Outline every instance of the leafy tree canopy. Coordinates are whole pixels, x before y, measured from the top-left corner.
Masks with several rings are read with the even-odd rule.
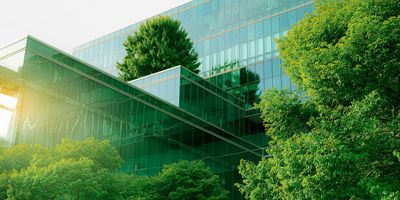
[[[187,161],[181,161],[179,162],[164,166],[162,171],[157,178],[159,182],[160,194],[162,195],[162,199],[181,200],[210,199],[214,200],[223,199],[227,199],[228,192],[224,190],[219,181],[219,177],[212,172],[210,168],[206,166],[203,162],[199,161],[195,161],[191,162]]]
[[[284,61],[282,66],[295,83],[305,88],[310,96],[323,106],[334,107],[338,105],[350,105],[352,101],[362,99],[374,90],[387,98],[396,106],[400,106],[400,86],[399,82],[400,66],[400,25],[400,4],[398,0],[321,0],[316,2],[316,9],[313,15],[309,15],[290,31],[287,37],[278,42],[280,55]]]
[[[220,184],[218,176],[212,173],[210,169],[203,162],[197,161],[192,162],[182,161],[174,164],[166,165],[159,175],[151,176],[138,176],[115,171],[121,166],[122,160],[117,151],[108,141],[97,140],[92,138],[82,141],[76,141],[65,139],[58,145],[47,148],[36,145],[18,145],[7,148],[0,148],[0,199],[30,199],[34,200],[51,199],[128,199],[144,199],[148,200],[175,199],[227,199],[227,193]]]
[[[188,37],[188,33],[182,28],[180,22],[169,17],[161,16],[146,21],[145,23],[141,24],[138,30],[133,35],[128,37],[124,44],[127,54],[122,63],[117,63],[117,67],[121,78],[126,81],[132,80],[144,76],[166,69],[176,66],[181,65],[190,70],[196,73],[198,73],[199,62],[197,61],[198,55],[193,48],[193,44]]]
[[[239,170],[244,178],[243,183],[237,185],[247,199],[400,199],[400,135],[399,83],[400,65],[399,61],[400,27],[400,1],[378,0],[324,0],[316,2],[316,10],[289,31],[288,35],[278,42],[278,48],[283,61],[283,68],[289,75],[309,96],[305,97],[294,92],[271,90],[267,91],[258,106],[262,112],[262,118],[267,128],[267,135],[272,138],[268,152],[272,157],[263,159],[256,164],[242,160]]]
[[[112,195],[116,193],[116,188],[113,188],[110,192],[110,185],[116,180],[112,180],[112,176],[110,172],[106,170],[98,170],[93,161],[87,158],[82,158],[78,159],[62,159],[43,167],[31,166],[19,172],[15,172],[11,175],[9,183],[12,186],[8,188],[7,193],[9,199],[35,199],[39,200],[44,199],[111,199]]]
[[[217,200],[228,199],[228,193],[221,185],[218,176],[212,173],[211,169],[202,162],[200,161],[182,161],[168,165],[165,165],[162,170],[158,175],[149,177],[140,177],[141,184],[138,184],[139,188],[131,189],[137,193],[132,194],[133,197],[139,199],[141,198],[146,199],[161,200],[165,199],[178,200],[199,200],[204,199]]]
[[[60,144],[50,148],[46,148],[36,145],[17,145],[13,147],[1,149],[0,164],[1,168],[0,185],[0,194],[1,199],[108,199],[119,196],[120,191],[114,185],[118,180],[114,178],[112,171],[120,167],[122,160],[117,151],[108,141],[102,141],[90,138],[84,141],[73,141],[65,138]]]

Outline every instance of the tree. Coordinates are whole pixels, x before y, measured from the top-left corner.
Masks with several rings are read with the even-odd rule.
[[[398,67],[400,63],[399,39],[400,30],[399,22],[400,6],[398,0],[321,0],[316,3],[315,14],[309,15],[290,31],[287,37],[278,42],[279,52],[284,62],[282,66],[294,82],[307,90],[310,97],[323,106],[332,107],[339,105],[349,106],[352,101],[362,99],[373,91],[377,91],[379,95],[386,96],[396,106],[400,106],[400,82],[399,78],[400,68]]]
[[[17,173],[13,173],[10,178],[10,183],[12,186],[7,190],[8,199],[92,199],[113,199],[112,197],[114,192],[109,191],[110,186],[113,186],[112,178],[112,174],[107,170],[98,170],[93,161],[87,158],[80,158],[79,160],[71,159],[64,159],[50,164],[44,167],[31,166]]]
[[[212,172],[210,168],[206,166],[203,162],[199,161],[195,161],[191,162],[187,161],[181,161],[179,162],[164,166],[161,172],[156,179],[158,183],[158,191],[161,196],[161,199],[181,200],[210,199],[216,200],[221,199],[227,199],[228,192],[224,190],[219,181],[219,177]]]
[[[76,141],[68,139],[63,139],[61,144],[55,146],[55,151],[58,155],[59,159],[74,159],[84,157],[89,159],[93,161],[96,166],[101,169],[115,170],[119,168],[122,163],[122,159],[119,154],[116,148],[112,146],[108,140],[98,140],[94,138],[89,138],[83,141]]]
[[[166,69],[176,66],[181,65],[195,73],[199,73],[198,66],[199,68],[198,55],[194,49],[191,41],[188,37],[188,33],[181,27],[180,22],[169,17],[161,16],[146,21],[144,24],[140,24],[139,30],[135,32],[133,36],[128,36],[128,37],[124,44],[127,54],[122,63],[117,63],[117,67],[121,78],[126,81],[132,80],[144,76]]]
[[[400,199],[400,162],[399,158],[400,144],[399,84],[400,64],[399,46],[400,42],[400,1],[370,0],[347,0],[337,1],[325,0],[316,2],[316,10],[288,32],[288,35],[278,42],[278,47],[283,63],[283,67],[292,80],[299,85],[308,96],[304,97],[293,92],[271,90],[267,91],[258,105],[262,113],[262,118],[267,129],[267,135],[272,138],[268,152],[271,157],[263,159],[256,164],[242,160],[239,170],[244,178],[243,183],[237,185],[246,198],[251,199]]]
[[[36,145],[35,146],[22,144],[12,147],[0,147],[0,199],[7,199],[7,191],[9,184],[9,179],[11,175],[14,171],[19,171],[29,166],[31,161],[36,155],[44,153],[46,150],[40,146]]]
[[[157,189],[159,189],[155,186],[156,184],[154,178],[147,176],[138,176],[131,174],[122,173],[118,173],[114,175],[114,179],[116,180],[115,184],[115,188],[119,189],[118,190],[118,196],[122,199],[136,199],[134,200],[143,199],[149,200],[152,199],[159,199],[160,197],[157,193]]]
[[[89,138],[83,141],[75,141],[68,139],[63,139],[61,143],[55,146],[46,148],[36,145],[17,145],[12,147],[0,149],[0,199],[117,199],[144,199],[148,200],[169,199],[227,199],[227,193],[220,184],[218,176],[212,173],[210,169],[203,162],[197,161],[191,162],[183,161],[165,166],[163,170],[159,175],[151,176],[139,176],[115,171],[120,167],[122,160],[117,151],[108,141]]]
[[[62,140],[62,143],[53,147],[46,148],[36,145],[18,145],[6,149],[2,149],[2,154],[0,162],[1,169],[3,170],[0,176],[0,194],[2,199],[119,199],[122,192],[116,186],[119,182],[113,171],[120,167],[122,160],[116,149],[107,141],[103,141],[92,138],[82,141],[74,141],[67,139]]]
[[[20,170],[25,168],[29,166],[31,161],[36,155],[45,153],[46,149],[38,145],[31,145],[21,144],[16,146],[8,148],[6,147],[1,147],[0,150],[0,172],[9,172],[15,170]]]
[[[160,173],[154,176],[146,176],[134,179],[128,178],[127,182],[130,182],[130,189],[126,189],[126,191],[130,191],[130,198],[135,199],[142,199],[161,200],[165,199],[178,200],[189,200],[211,199],[216,200],[229,198],[227,197],[228,192],[220,185],[219,177],[212,172],[202,161],[181,161],[176,163],[165,165]]]

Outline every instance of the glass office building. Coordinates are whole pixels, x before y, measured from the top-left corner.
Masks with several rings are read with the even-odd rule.
[[[29,36],[0,49],[0,114],[2,118],[1,127],[5,127],[0,136],[2,143],[14,144],[29,143],[49,146],[59,143],[64,137],[80,140],[90,137],[109,140],[119,151],[125,162],[121,170],[142,175],[153,175],[159,172],[163,165],[181,160],[202,160],[221,176],[224,184],[230,191],[232,198],[240,198],[240,194],[235,190],[233,184],[241,180],[236,170],[240,159],[257,160],[264,156],[264,148],[267,143],[263,128],[258,121],[248,116],[245,103],[230,94],[182,67],[177,67],[144,77],[131,84],[122,81],[90,65]],[[170,94],[165,93],[165,87],[178,88]],[[147,86],[153,88],[145,92]]]
[[[222,183],[230,192],[230,199],[242,199],[234,184],[241,181],[236,169],[241,159],[257,161],[266,156],[265,149],[268,141],[259,114],[252,106],[264,89],[273,87],[295,89],[279,66],[280,62],[274,40],[286,34],[287,30],[314,8],[311,0],[195,0],[161,14],[179,19],[193,41],[201,62],[201,72],[195,75],[181,65],[125,83],[118,79],[115,63],[122,60],[125,55],[123,43],[127,36],[134,33],[140,23],[135,24],[77,47],[72,56],[29,36],[21,39],[0,49],[0,134],[0,143],[9,145],[22,143],[52,145],[59,143],[65,137],[81,140],[90,137],[109,140],[117,148],[125,161],[121,170],[142,175],[152,175],[158,173],[163,165],[182,160],[202,160],[216,173],[220,175]]]
[[[275,87],[279,89],[283,88],[294,89],[288,77],[281,69],[275,39],[284,36],[290,27],[313,10],[313,0],[195,0],[160,14],[170,16],[181,21],[182,27],[187,30],[197,52],[199,53],[201,76],[237,97],[250,103],[254,103],[257,99],[253,94],[260,95],[267,88]],[[127,27],[84,44],[74,49],[73,55],[118,77],[115,63],[122,61],[125,55],[123,44],[129,34],[133,34],[143,21]]]

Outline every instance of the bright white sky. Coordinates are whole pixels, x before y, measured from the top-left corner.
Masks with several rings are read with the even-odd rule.
[[[81,44],[137,22],[190,1],[191,0],[0,0],[0,47],[14,41],[19,38],[29,34],[54,46],[71,54],[73,48]]]

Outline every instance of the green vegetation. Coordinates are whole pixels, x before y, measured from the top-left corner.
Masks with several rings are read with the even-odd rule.
[[[263,159],[256,164],[242,160],[239,170],[244,178],[243,183],[237,185],[242,193],[249,199],[400,199],[400,81],[400,1],[374,0],[326,0],[316,2],[315,14],[309,15],[290,31],[287,36],[278,42],[280,54],[284,62],[283,67],[293,81],[301,87],[307,96],[292,92],[272,90],[267,91],[258,105],[262,113],[262,118],[267,128],[267,135],[272,138],[268,152],[272,157]]]
[[[180,161],[180,162],[164,166],[164,167],[160,174],[150,177],[140,177],[140,184],[136,184],[140,187],[134,189],[132,195],[135,199],[138,198],[160,200],[168,199],[175,200],[181,200],[204,199],[217,200],[228,199],[228,193],[220,184],[219,177],[213,174],[209,168],[201,161],[187,162],[189,161]]]
[[[54,147],[46,148],[40,146],[20,145],[13,147],[1,149],[0,172],[2,174],[0,183],[1,199],[108,199],[118,197],[120,188],[116,188],[113,183],[119,180],[114,179],[113,171],[119,167],[122,161],[116,149],[111,146],[107,141],[99,141],[92,138],[81,142],[68,140],[63,140],[62,143]]]
[[[135,32],[133,36],[129,36],[124,44],[127,54],[122,63],[117,63],[117,67],[121,78],[126,81],[132,80],[144,76],[166,69],[176,66],[181,65],[195,73],[199,73],[198,66],[199,68],[198,55],[193,48],[193,44],[188,37],[188,33],[181,27],[180,22],[169,17],[162,16],[147,20],[147,22],[140,25],[139,30]]]
[[[184,161],[165,166],[162,172],[158,175],[150,177],[143,177],[122,173],[115,172],[120,166],[122,161],[116,149],[108,142],[90,138],[84,141],[63,140],[61,144],[54,147],[46,148],[36,145],[17,145],[13,147],[0,149],[0,199],[108,199],[227,199],[227,193],[219,183],[219,177],[213,174],[205,164],[199,161],[190,162]]]

